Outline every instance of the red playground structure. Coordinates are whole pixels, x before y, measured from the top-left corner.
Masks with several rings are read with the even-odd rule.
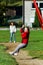
[[[43,20],[42,15],[41,15],[37,5],[36,2],[36,0],[32,0],[34,1],[34,6],[36,9],[36,10],[38,17],[41,27],[42,31],[43,29]]]

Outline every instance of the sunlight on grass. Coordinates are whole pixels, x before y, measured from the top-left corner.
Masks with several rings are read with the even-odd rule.
[[[10,65],[8,64],[13,65],[18,65],[18,64],[15,59],[16,58],[11,57],[8,53],[5,52],[6,47],[2,45],[0,45],[0,65]]]

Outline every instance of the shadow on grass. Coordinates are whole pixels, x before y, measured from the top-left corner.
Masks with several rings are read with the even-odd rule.
[[[21,60],[32,60],[40,58],[38,57],[34,57],[30,58],[20,59]]]
[[[43,55],[42,54],[36,57],[31,58],[33,59],[43,59]]]
[[[32,57],[32,59],[38,59],[40,57]]]
[[[32,60],[40,58],[38,57],[32,57],[34,58],[30,58],[20,59],[21,60]]]
[[[31,58],[27,57],[29,58],[23,58],[25,59],[21,58],[20,60],[29,60],[40,59],[42,60],[43,59],[43,55],[38,55],[40,56],[36,56]]]

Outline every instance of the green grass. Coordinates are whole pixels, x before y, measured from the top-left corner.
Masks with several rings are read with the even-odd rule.
[[[12,55],[7,54],[5,51],[6,47],[1,44],[0,47],[0,65],[18,65],[18,64],[14,58],[12,57],[10,56]]]
[[[28,51],[31,56],[43,59],[43,31],[41,30],[38,31],[36,30],[32,31],[30,31],[30,36],[28,46],[24,49]],[[9,42],[10,36],[10,35],[9,31],[0,31],[0,42]],[[21,42],[21,36],[19,31],[17,31],[16,34],[16,40],[17,42]]]
[[[38,58],[43,59],[43,31],[39,30],[40,31],[34,30],[36,31],[31,31],[30,36],[29,42],[27,48],[26,46],[26,51],[27,49],[29,53],[32,57],[33,55],[33,58]]]
[[[3,43],[11,41],[10,40],[10,34],[9,30],[0,30],[0,43]],[[21,32],[17,31],[16,36],[16,40],[17,42],[21,42],[21,38],[20,33]]]

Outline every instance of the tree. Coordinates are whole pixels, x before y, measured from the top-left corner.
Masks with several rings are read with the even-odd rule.
[[[37,12],[35,12],[35,17],[33,25],[33,27],[40,27],[40,23],[38,17]],[[39,9],[41,16],[42,14],[40,8]]]
[[[22,0],[0,0],[0,27],[3,24],[4,25],[4,23],[6,23],[7,18],[5,14],[6,13],[6,6],[14,6],[14,5],[17,5],[17,6],[20,5],[20,7],[22,2],[19,1],[22,1]],[[17,5],[17,4],[19,4]],[[19,3],[18,2],[19,2]]]

